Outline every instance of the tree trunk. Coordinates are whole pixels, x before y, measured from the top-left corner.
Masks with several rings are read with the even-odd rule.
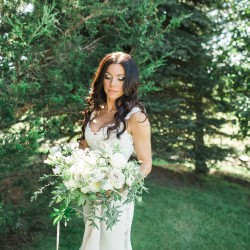
[[[204,140],[204,123],[203,118],[204,120],[202,98],[203,97],[199,96],[196,100],[195,110],[196,116],[196,128],[194,132],[195,134],[194,149],[195,155],[194,153],[195,165],[195,172],[198,173],[203,173],[207,174],[209,172],[209,168],[207,167],[206,160],[206,155]]]

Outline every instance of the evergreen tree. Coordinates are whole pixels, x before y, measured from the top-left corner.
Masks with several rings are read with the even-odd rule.
[[[215,69],[216,75],[224,84],[224,88],[219,88],[219,95],[222,96],[230,102],[233,110],[232,112],[237,118],[240,128],[239,132],[235,137],[242,139],[250,136],[250,80],[249,76],[250,64],[250,45],[249,40],[250,32],[249,28],[250,24],[250,3],[246,0],[235,1],[231,0],[227,1],[218,1],[216,10],[211,13],[211,17],[216,20],[216,25],[214,28],[217,35],[214,38],[211,44],[212,50],[213,50],[214,60],[218,67]],[[249,146],[247,146],[246,151],[250,150]]]
[[[0,84],[1,93],[0,98],[0,114],[2,118],[0,124],[1,132],[1,149],[0,154],[2,168],[6,175],[9,171],[22,168],[32,163],[30,156],[37,156],[39,148],[43,143],[62,138],[70,139],[75,136],[80,134],[80,124],[76,122],[82,118],[80,112],[86,105],[84,97],[88,95],[91,78],[100,60],[105,54],[115,51],[123,51],[132,54],[139,66],[141,75],[141,92],[145,93],[154,88],[152,74],[156,68],[162,65],[164,53],[156,57],[151,54],[151,50],[159,44],[163,38],[162,21],[157,15],[157,3],[150,1],[68,1],[64,0],[47,2],[36,0],[31,3],[24,1],[19,0],[15,1],[4,1],[1,6],[1,50],[0,65],[1,69]]]
[[[208,1],[174,1],[167,1],[159,6],[159,13],[166,14],[164,25],[169,25],[171,18],[182,13],[190,14],[190,17],[180,25],[179,29],[165,35],[165,42],[162,46],[155,49],[155,53],[159,54],[166,49],[173,51],[167,62],[166,66],[159,71],[157,86],[162,90],[154,93],[154,102],[150,105],[151,118],[153,122],[153,142],[154,148],[157,148],[156,157],[164,158],[171,162],[184,162],[188,161],[194,164],[196,173],[207,173],[209,170],[207,163],[212,160],[222,160],[231,149],[224,149],[214,144],[209,144],[205,142],[206,136],[212,136],[217,134],[221,134],[220,129],[223,124],[227,122],[226,119],[218,117],[218,112],[226,112],[228,108],[228,103],[220,98],[216,94],[216,89],[220,86],[220,82],[216,80],[211,72],[211,68],[213,64],[211,50],[207,45],[212,38],[213,34],[212,28],[215,24],[211,18],[207,15],[208,10],[211,10]]]
[[[35,0],[30,3],[28,1],[16,0],[14,1],[5,1],[0,4],[1,13],[0,18],[0,114],[0,149],[1,169],[0,178],[14,173],[24,178],[27,171],[31,175],[46,171],[39,156],[46,149],[57,141],[63,144],[65,140],[75,139],[81,135],[81,124],[77,121],[83,118],[81,112],[86,106],[85,98],[88,94],[91,78],[100,60],[105,54],[116,51],[123,51],[132,54],[139,67],[141,78],[141,96],[155,88],[153,72],[162,65],[165,57],[164,53],[157,55],[151,52],[161,43],[165,31],[162,27],[162,19],[157,16],[157,2],[151,1],[139,1],[119,0],[101,1],[97,0],[75,1],[62,0],[58,1],[46,1]],[[35,222],[20,218],[30,218],[33,209],[37,209],[35,213],[43,206],[32,208],[29,200],[34,190],[30,190],[22,210],[19,209],[20,205],[7,204],[6,193],[1,193],[0,209],[1,215],[0,219],[3,223],[1,234],[15,231],[15,222],[21,220],[18,232],[27,231]],[[169,30],[175,27],[184,18],[175,18]],[[26,187],[30,185],[27,179]]]

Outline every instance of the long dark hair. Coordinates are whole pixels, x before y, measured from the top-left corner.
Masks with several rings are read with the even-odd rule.
[[[128,113],[136,106],[140,108],[142,113],[143,112],[146,116],[144,107],[138,100],[139,76],[137,67],[134,61],[130,55],[122,52],[115,52],[106,55],[100,62],[99,66],[95,73],[92,81],[90,94],[87,98],[88,107],[83,111],[84,117],[82,128],[82,136],[77,140],[79,141],[85,139],[84,133],[87,125],[90,120],[91,113],[94,111],[99,111],[102,105],[107,102],[106,95],[103,85],[104,80],[104,76],[110,64],[118,64],[122,65],[125,71],[125,79],[123,85],[123,90],[124,94],[120,97],[116,99],[115,104],[117,111],[114,115],[114,120],[115,122],[113,126],[109,126],[107,130],[107,138],[109,138],[110,133],[113,129],[117,132],[116,135],[118,139],[125,132],[126,128],[126,123],[125,118]],[[119,130],[121,122],[123,125],[122,130]]]

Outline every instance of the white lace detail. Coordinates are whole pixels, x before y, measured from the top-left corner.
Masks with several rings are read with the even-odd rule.
[[[126,115],[125,119],[129,119],[131,116],[132,115],[137,112],[140,112],[142,110],[138,107],[136,107],[132,108],[132,110]]]
[[[91,111],[90,120],[91,120],[95,117],[96,113],[97,113],[95,109],[92,113]]]
[[[117,139],[116,134],[116,132],[111,133],[109,139],[105,141],[108,126],[102,128],[97,132],[95,133],[91,131],[90,122],[89,122],[86,127],[85,132],[85,138],[90,148],[90,149],[94,150],[99,149],[102,143],[103,142],[110,143],[110,145],[114,145],[115,143],[119,143],[121,147],[121,151],[125,158],[129,159],[132,154],[135,154],[134,147],[133,138],[131,134],[126,130],[125,131],[120,137],[120,139]],[[135,107],[126,115],[125,119],[128,120],[131,116],[133,114],[141,111],[139,107]],[[93,119],[97,112],[93,111],[91,115],[91,119]]]
[[[124,250],[128,250],[128,241],[129,225],[129,207],[126,205],[128,204],[124,205],[125,207],[124,213],[126,214],[126,218],[125,216],[126,220],[125,223],[126,227],[125,225],[124,240]]]
[[[131,227],[133,218],[134,210],[134,203],[125,204],[121,205],[127,194],[124,190],[124,194],[122,196],[123,201],[115,201],[116,204],[120,206],[121,216],[120,220],[115,227],[111,230],[106,230],[106,226],[105,222],[100,222],[100,230],[95,229],[87,223],[85,225],[85,232],[81,250],[121,250],[132,250],[131,241]],[[120,140],[116,136],[116,131],[110,133],[110,137],[106,140],[107,128],[109,127],[105,127],[96,133],[93,133],[88,123],[85,130],[85,138],[91,150],[100,149],[103,143],[107,143],[111,145],[118,143],[122,154],[128,160],[134,151],[133,137],[127,130],[120,136]],[[126,115],[125,119],[129,119],[131,115],[141,110],[137,107],[135,107]],[[96,114],[95,110],[91,115],[92,120]],[[87,204],[85,208],[87,212],[90,208]]]

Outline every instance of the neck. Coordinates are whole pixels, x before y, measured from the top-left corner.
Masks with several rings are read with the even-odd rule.
[[[104,105],[104,109],[107,110],[108,114],[109,113],[113,111],[116,110],[115,102],[113,101],[107,100],[106,104]]]

